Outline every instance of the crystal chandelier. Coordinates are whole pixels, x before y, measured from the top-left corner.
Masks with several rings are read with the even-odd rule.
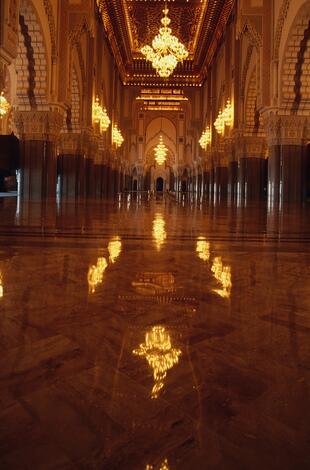
[[[114,144],[115,144],[117,148],[121,146],[124,140],[124,139],[117,125],[114,125],[112,131],[112,140]]]
[[[6,115],[10,108],[10,105],[4,95],[4,94],[3,90],[0,95],[0,118],[1,118]]]
[[[99,98],[97,97],[94,104],[93,105],[92,113],[93,117],[93,120],[95,123],[100,125],[100,132],[105,132],[108,128],[111,122],[109,117],[107,114],[106,108],[102,108],[100,104],[99,103]]]
[[[211,131],[209,126],[207,126],[205,130],[203,132],[199,141],[200,146],[205,150],[206,150],[208,145],[211,144]]]
[[[188,52],[184,45],[179,41],[177,37],[171,34],[172,30],[169,26],[171,21],[167,14],[169,10],[166,8],[163,10],[164,16],[161,20],[162,27],[159,30],[159,34],[155,36],[152,42],[152,47],[147,45],[141,48],[142,53],[148,61],[152,62],[152,65],[156,70],[160,77],[166,78],[171,75],[176,67],[178,62],[181,62],[188,57]]]
[[[163,141],[163,139],[162,135],[160,135],[159,142],[155,148],[154,153],[155,151],[155,159],[158,164],[161,165],[166,161],[166,157],[168,152],[168,150]]]

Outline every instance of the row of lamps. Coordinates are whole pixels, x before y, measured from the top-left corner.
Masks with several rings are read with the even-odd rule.
[[[232,104],[228,98],[224,111],[220,110],[217,118],[214,123],[214,126],[218,134],[223,136],[225,131],[225,126],[231,127],[233,124],[233,111]],[[211,130],[208,125],[203,132],[199,141],[200,146],[205,150],[207,149],[207,146],[211,144]]]
[[[111,121],[108,115],[105,106],[103,109],[100,104],[98,96],[93,104],[92,114],[93,118],[93,122],[99,124],[100,128],[100,132],[106,132],[111,123]],[[121,146],[124,141],[124,139],[120,130],[116,124],[112,128],[112,141],[117,148]]]

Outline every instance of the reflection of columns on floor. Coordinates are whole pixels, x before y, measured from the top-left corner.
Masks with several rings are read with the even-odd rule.
[[[263,114],[264,123],[269,146],[268,179],[268,200],[273,203],[292,202],[300,202],[306,199],[307,175],[306,169],[307,161],[307,143],[310,137],[310,119],[305,116],[291,115],[277,115],[268,111]]]
[[[264,193],[266,184],[265,180],[266,176],[266,168],[267,162],[265,158],[267,147],[267,143],[265,137],[249,136],[239,136],[236,140],[236,156],[238,163],[238,197],[245,199],[259,200],[264,198]]]
[[[63,124],[63,116],[61,110],[56,109],[52,111],[15,111],[14,116],[14,120],[19,134],[21,151],[21,174],[20,187],[22,197],[26,199],[41,199],[56,196],[57,157],[56,156],[56,142]]]
[[[223,149],[213,152],[213,158],[214,172],[213,176],[214,180],[214,198],[218,198],[222,199],[227,197],[228,177],[228,161]]]

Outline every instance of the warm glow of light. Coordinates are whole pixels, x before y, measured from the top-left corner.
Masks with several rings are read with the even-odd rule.
[[[103,257],[99,257],[97,261],[97,264],[95,265],[90,266],[88,272],[88,281],[89,291],[90,293],[94,293],[97,286],[103,282],[103,275],[108,265],[107,260]]]
[[[153,376],[155,383],[151,392],[151,398],[155,399],[164,386],[164,380],[167,375],[167,371],[179,362],[179,357],[181,354],[181,350],[172,348],[170,336],[164,327],[160,326],[154,326],[145,334],[145,343],[141,344],[138,349],[133,350],[133,354],[140,356],[145,357],[149,365],[153,371]]]
[[[5,97],[4,94],[3,90],[0,95],[0,118],[1,118],[7,114],[11,107],[9,103]]]
[[[102,109],[101,105],[99,103],[99,99],[97,96],[93,105],[92,112],[93,122],[100,125],[100,132],[105,132],[108,128],[111,122],[109,117],[107,114],[106,108]]]
[[[158,164],[161,165],[166,161],[166,157],[168,152],[168,150],[163,141],[163,139],[162,135],[160,135],[159,142],[155,148],[154,150],[155,154],[155,159]]]
[[[165,229],[165,221],[162,215],[163,214],[157,213],[153,221],[153,228],[152,233],[153,239],[156,245],[157,250],[160,251],[161,248],[165,241],[167,235]]]
[[[203,237],[199,237],[197,240],[196,247],[196,251],[199,258],[204,261],[209,261],[210,257],[210,243],[206,241],[207,240]]]
[[[112,140],[116,147],[120,147],[124,141],[124,139],[121,133],[121,132],[116,124],[115,124],[112,129]]]
[[[169,463],[168,465],[168,461],[166,458],[161,464],[159,468],[157,469],[160,470],[170,470]],[[146,470],[157,470],[155,469],[157,468],[152,465],[148,465],[147,463],[146,468]]]
[[[0,297],[1,299],[4,295],[3,280],[2,274],[0,271]]]
[[[122,247],[122,243],[120,237],[116,236],[110,241],[108,245],[109,259],[111,263],[115,263],[116,259],[117,259],[121,252]]]
[[[231,276],[231,267],[229,266],[224,266],[222,262],[222,258],[221,257],[217,257],[213,260],[213,264],[211,269],[214,274],[214,276],[218,282],[222,285],[222,289],[215,289],[214,292],[215,292],[219,295],[224,298],[229,298],[230,296],[231,289],[232,285]]]
[[[109,116],[108,116],[106,108],[103,108],[100,118],[100,128],[101,132],[106,132],[111,122]]]
[[[220,135],[224,135],[225,129],[225,125],[229,126],[230,128],[233,124],[233,108],[229,98],[228,98],[224,111],[220,110],[217,118],[215,122],[214,121],[214,125],[217,131]]]
[[[166,8],[163,10],[164,16],[161,20],[162,27],[159,30],[159,34],[155,36],[152,42],[152,46],[145,45],[141,50],[141,51],[145,58],[152,63],[152,65],[156,70],[160,77],[166,78],[171,75],[179,62],[181,62],[188,57],[188,52],[184,45],[180,42],[176,36],[172,35],[172,30],[169,26],[171,21],[168,15],[169,10]]]
[[[233,109],[229,98],[227,101],[227,103],[223,114],[224,120],[226,125],[230,127],[233,125]]]
[[[205,130],[203,132],[199,141],[200,146],[205,150],[207,149],[207,146],[211,144],[211,131],[209,126],[207,126]]]

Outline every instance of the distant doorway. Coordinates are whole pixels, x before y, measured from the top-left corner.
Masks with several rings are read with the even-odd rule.
[[[133,182],[133,191],[137,191],[138,187],[138,184],[137,179],[134,179]]]
[[[163,192],[164,186],[164,181],[162,177],[158,177],[156,180],[156,191],[159,192]]]

